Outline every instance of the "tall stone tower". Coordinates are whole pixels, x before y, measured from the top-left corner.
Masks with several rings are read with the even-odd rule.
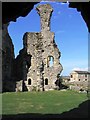
[[[60,63],[60,59],[59,61],[60,55],[59,49],[58,49],[54,39],[54,33],[52,32],[50,32],[50,20],[52,13],[53,9],[52,8],[49,4],[42,4],[44,5],[40,5],[35,9],[37,10],[39,15],[40,15],[41,21],[41,32],[37,33],[28,32],[24,34],[23,40],[24,50],[27,55],[27,56],[31,56],[31,59],[29,60],[25,60],[24,58],[23,65],[23,78],[26,88],[27,86],[28,91],[32,91],[34,87],[37,91],[40,91],[54,89],[56,85],[55,84],[56,78],[57,80],[57,75],[61,73],[62,69],[62,65]]]

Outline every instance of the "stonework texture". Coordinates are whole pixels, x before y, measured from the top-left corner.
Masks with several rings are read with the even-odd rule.
[[[88,86],[90,74],[90,72],[86,71],[72,71],[70,74],[70,79],[69,83],[71,84],[70,87],[71,89],[75,89],[78,90],[76,89],[81,90],[88,90]]]
[[[16,66],[18,71],[16,71],[16,74],[18,81],[23,80],[24,82],[24,84],[22,84],[22,90],[26,90],[30,91],[35,90],[37,91],[50,90],[54,89],[56,87],[55,82],[57,79],[57,75],[59,75],[60,74],[62,70],[62,66],[59,59],[61,55],[61,54],[55,42],[54,37],[54,33],[50,31],[50,20],[52,13],[53,9],[52,8],[49,4],[43,4],[45,5],[40,5],[35,9],[37,10],[39,15],[40,15],[41,21],[41,32],[36,32],[38,33],[32,32],[27,32],[24,34],[23,41],[23,48],[20,52],[16,59]]]
[[[88,71],[81,71],[77,70],[79,71],[75,70],[71,72],[69,77],[64,76],[66,77],[62,77],[63,84],[67,86],[68,86],[69,89],[81,92],[85,92],[89,90],[89,82],[90,78],[89,80],[90,74],[90,72]]]

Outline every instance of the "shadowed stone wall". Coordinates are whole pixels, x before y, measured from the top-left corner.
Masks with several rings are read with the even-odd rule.
[[[14,58],[15,60],[14,53],[14,47],[11,39],[8,33],[8,32],[7,28],[9,24],[3,24],[2,29],[2,81],[3,89],[2,87],[3,91],[15,91],[15,87],[14,74]]]

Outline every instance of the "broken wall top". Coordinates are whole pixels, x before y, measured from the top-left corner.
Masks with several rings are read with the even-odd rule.
[[[50,20],[53,10],[53,9],[50,4],[43,4],[45,5],[40,5],[36,7],[36,11],[37,9],[39,16],[40,14],[41,22],[41,32],[51,31],[50,30]]]

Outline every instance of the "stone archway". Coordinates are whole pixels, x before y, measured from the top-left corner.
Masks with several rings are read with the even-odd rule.
[[[87,14],[85,15],[86,12],[86,9],[83,8],[86,8],[85,5],[80,4],[79,6],[75,4],[75,7],[73,3],[70,3],[70,7],[74,7],[80,10],[79,11],[81,11],[82,15],[87,25],[90,32],[89,14]],[[10,20],[16,20],[16,19],[19,15],[22,16],[22,15],[19,14],[18,16],[14,16],[14,18],[13,17],[7,20],[6,21],[10,21]],[[87,7],[87,10],[89,10],[89,6]],[[28,7],[28,10],[30,10],[30,8]],[[23,13],[23,14],[26,14],[26,13]],[[5,23],[5,21],[2,22]],[[33,6],[32,4],[31,6]],[[87,18],[86,16],[88,16]],[[10,67],[11,65],[9,65]],[[11,56],[12,59],[12,56]],[[81,7],[81,6],[83,6]],[[24,11],[24,12],[26,12]],[[16,14],[18,14],[16,13]],[[6,22],[6,23],[8,23]],[[14,54],[13,55],[14,56]],[[31,3],[30,3],[31,4]],[[35,4],[36,4],[36,3]],[[86,4],[87,5],[87,4]],[[89,5],[90,5],[90,4]],[[28,12],[27,13],[28,13]],[[13,19],[12,18],[13,18]],[[12,51],[12,50],[11,50]],[[10,57],[10,56],[9,56]]]
[[[32,9],[35,4],[40,3],[38,2],[30,2],[26,3],[28,2],[22,3],[24,2],[20,3],[22,2],[17,2],[13,3],[15,2],[9,2],[11,3],[7,2],[5,3],[4,1],[2,4],[2,23],[5,24],[11,21],[16,21],[16,19],[20,16],[26,16]],[[78,9],[76,10],[79,11],[80,11],[83,18],[87,25],[89,31],[90,33],[90,13],[89,15],[90,7],[90,2],[89,1],[87,2],[68,2],[70,3],[69,6],[69,7],[74,8]],[[15,8],[17,5],[17,9]],[[12,12],[13,10],[13,14]]]

